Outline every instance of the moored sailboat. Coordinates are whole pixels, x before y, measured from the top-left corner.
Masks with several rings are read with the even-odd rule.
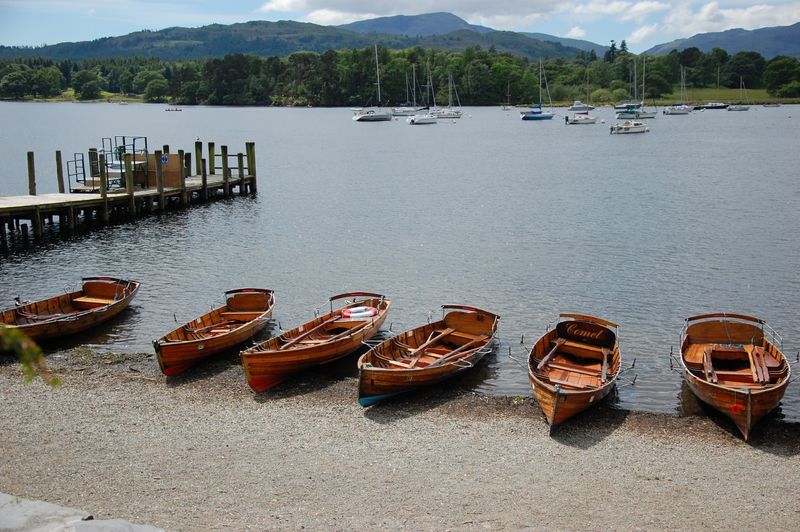
[[[380,68],[379,63],[377,45],[375,45],[374,50],[375,50],[377,97],[378,106],[374,108],[364,109],[356,111],[352,119],[358,122],[367,122],[392,121],[392,113],[389,111],[381,108]]]

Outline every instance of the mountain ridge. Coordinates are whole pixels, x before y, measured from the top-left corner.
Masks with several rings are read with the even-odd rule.
[[[670,42],[656,45],[643,53],[653,55],[662,55],[670,53],[674,49],[680,51],[687,48],[696,47],[705,53],[715,48],[722,48],[732,55],[739,52],[748,51],[754,51],[759,53],[767,59],[780,55],[800,57],[800,21],[791,25],[770,27],[747,30],[740,28],[729,29],[719,32],[700,33],[684,39],[678,39]]]

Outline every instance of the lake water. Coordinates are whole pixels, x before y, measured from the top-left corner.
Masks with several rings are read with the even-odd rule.
[[[385,123],[355,123],[348,109],[308,109],[187,107],[169,114],[159,105],[1,103],[0,107],[1,195],[27,193],[26,151],[36,151],[39,192],[55,192],[54,150],[70,155],[100,145],[100,137],[126,134],[148,136],[151,149],[163,144],[191,151],[196,138],[243,151],[246,140],[256,142],[260,195],[218,202],[118,226],[0,258],[0,302],[6,308],[18,293],[30,299],[53,295],[87,275],[105,274],[138,279],[144,283],[130,313],[85,340],[101,351],[151,351],[151,341],[174,327],[173,314],[182,323],[221,302],[223,290],[243,286],[273,287],[277,296],[276,318],[285,330],[309,319],[315,308],[327,308],[327,296],[350,290],[380,291],[395,302],[389,319],[395,331],[419,325],[438,313],[442,302],[481,306],[501,315],[499,351],[459,386],[491,394],[530,395],[526,372],[506,355],[525,359],[521,338],[528,347],[564,310],[595,314],[619,323],[623,357],[636,360],[637,385],[619,389],[620,408],[671,413],[683,411],[680,374],[669,370],[670,346],[676,347],[684,317],[708,311],[739,312],[763,317],[784,336],[784,351],[792,360],[800,345],[800,238],[800,107],[754,108],[747,112],[705,111],[686,116],[657,116],[642,135],[609,135],[608,125],[565,126],[562,112],[551,122],[526,122],[498,108],[467,108],[463,120],[413,128],[401,120]],[[781,410],[786,419],[800,420],[800,393],[795,383],[789,387]],[[595,112],[609,123],[614,121],[610,108]]]

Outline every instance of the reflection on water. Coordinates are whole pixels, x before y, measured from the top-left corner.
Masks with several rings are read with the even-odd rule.
[[[315,308],[326,309],[328,296],[353,289],[382,292],[394,301],[388,320],[395,332],[417,326],[438,315],[442,303],[475,305],[500,314],[499,348],[453,385],[490,394],[530,395],[526,371],[507,356],[525,361],[520,337],[530,346],[565,311],[584,311],[620,323],[620,342],[625,366],[636,357],[637,385],[619,388],[619,408],[672,413],[683,410],[680,373],[669,371],[669,349],[676,345],[683,318],[703,311],[730,310],[763,317],[783,335],[786,355],[792,359],[799,346],[800,244],[793,229],[800,226],[799,150],[800,121],[788,117],[799,110],[794,105],[748,113],[699,113],[686,117],[658,116],[645,136],[612,136],[603,125],[574,128],[557,121],[530,124],[497,109],[470,109],[462,121],[415,129],[400,121],[370,124],[354,123],[345,109],[184,108],[183,113],[165,113],[160,105],[0,104],[0,122],[17,126],[0,130],[8,164],[0,180],[0,194],[26,193],[26,150],[36,150],[40,192],[55,191],[52,151],[78,152],[99,144],[100,137],[124,133],[147,134],[152,144],[191,149],[195,137],[240,149],[246,140],[257,143],[259,196],[232,199],[96,230],[62,242],[56,232],[48,244],[0,258],[0,306],[10,306],[15,295],[30,299],[56,295],[82,276],[102,274],[141,280],[142,286],[130,309],[114,322],[55,348],[86,343],[98,349],[119,352],[151,352],[151,340],[219,304],[225,290],[248,285],[276,290],[275,320],[286,330],[311,319]],[[798,387],[791,385],[781,408],[786,419],[800,421]],[[354,375],[355,357],[341,360],[342,378]],[[611,109],[600,109],[598,116],[612,121]]]

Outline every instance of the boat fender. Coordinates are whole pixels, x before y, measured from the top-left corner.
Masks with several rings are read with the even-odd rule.
[[[374,307],[366,306],[361,306],[359,307],[354,307],[343,310],[342,315],[346,318],[365,318],[374,316],[378,314],[378,310]]]

